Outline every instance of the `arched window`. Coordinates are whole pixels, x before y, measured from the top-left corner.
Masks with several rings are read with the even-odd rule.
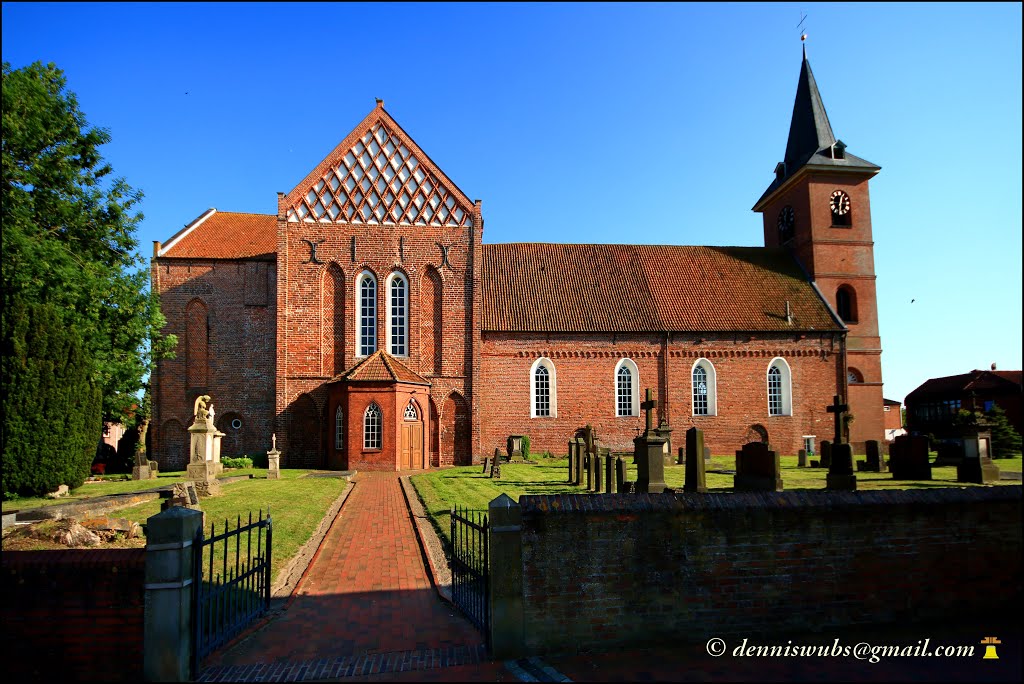
[[[837,313],[842,321],[856,323],[857,321],[856,298],[856,294],[852,287],[848,285],[842,285],[837,289],[836,296],[836,305]]]
[[[363,271],[357,279],[356,295],[357,299],[356,306],[358,312],[357,331],[357,347],[359,356],[367,356],[374,353],[377,347],[377,313],[376,309],[377,295],[377,286],[375,277],[369,272]]]
[[[417,408],[414,401],[410,399],[409,403],[406,407],[404,413],[404,420],[409,421],[417,421],[419,418]]]
[[[381,410],[375,403],[371,403],[367,408],[364,414],[364,449],[382,449],[382,421]]]
[[[791,384],[791,375],[789,366],[784,359],[778,357],[773,359],[768,369],[767,378],[769,416],[787,416],[792,415]]]
[[[342,408],[340,405],[336,408],[335,419],[335,449],[339,450],[344,448],[344,418]]]
[[[708,359],[702,358],[696,361],[692,369],[692,401],[693,415],[701,415],[712,416],[717,415],[717,381],[715,368]]]
[[[622,417],[639,416],[639,380],[638,369],[635,363],[629,359],[621,359],[616,366],[615,375],[615,394],[616,416]]]
[[[554,366],[549,358],[541,358],[536,361],[531,368],[531,417],[557,417],[557,391],[556,378]]]
[[[388,298],[388,325],[387,329],[388,347],[391,354],[395,356],[408,356],[408,284],[405,276],[400,273],[393,273],[389,278],[389,282],[387,290]]]
[[[848,367],[848,384],[858,384],[864,382],[862,373],[857,369],[852,367]]]

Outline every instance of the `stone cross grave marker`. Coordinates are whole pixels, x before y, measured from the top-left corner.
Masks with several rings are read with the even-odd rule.
[[[641,435],[634,439],[634,455],[637,466],[637,480],[634,488],[637,493],[662,493],[667,486],[664,480],[664,448],[667,441],[658,431],[652,429],[653,419],[652,413],[658,406],[657,400],[653,399],[652,389],[646,388],[646,400],[642,405],[646,413],[646,420],[647,430]]]
[[[657,400],[652,398],[652,388],[646,388],[645,401],[641,403],[640,408],[645,411],[645,420],[646,434],[651,434],[653,427],[653,419],[652,412],[657,408],[658,404]]]
[[[834,395],[834,400],[831,406],[826,407],[827,412],[834,414],[834,444],[837,445],[844,442],[842,432],[843,416],[849,409],[849,404],[840,404],[840,399],[838,395]]]

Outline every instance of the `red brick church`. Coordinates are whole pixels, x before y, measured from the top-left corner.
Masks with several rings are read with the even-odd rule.
[[[639,398],[646,387],[657,393],[657,419],[673,429],[676,446],[691,425],[705,429],[706,443],[717,455],[731,452],[747,441],[764,440],[785,455],[832,437],[833,421],[826,408],[837,393],[851,406],[850,440],[883,439],[883,399],[868,182],[880,168],[851,154],[834,136],[806,55],[802,63],[785,156],[753,210],[764,215],[764,248],[535,243],[485,244],[482,207],[443,172],[384,108],[382,101],[289,193],[278,193],[277,215],[207,211],[153,251],[152,282],[179,348],[176,359],[160,361],[153,377],[152,447],[163,468],[184,468],[193,402],[199,394],[212,395],[225,455],[265,453],[275,432],[283,466],[340,469],[414,469],[471,463],[517,435],[529,435],[533,452],[563,453],[576,428],[592,423],[602,443],[628,451],[643,422]]]

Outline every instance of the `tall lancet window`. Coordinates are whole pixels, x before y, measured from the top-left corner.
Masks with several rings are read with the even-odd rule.
[[[381,410],[375,403],[371,403],[364,415],[364,449],[378,449],[382,448],[382,421]]]
[[[360,356],[367,356],[374,353],[377,347],[377,313],[376,309],[377,285],[374,276],[367,272],[360,274],[357,290],[359,319],[357,331],[358,337],[358,348]]]
[[[389,316],[388,325],[389,351],[393,356],[408,356],[408,286],[405,277],[399,273],[394,273],[390,278],[390,285],[388,291]]]

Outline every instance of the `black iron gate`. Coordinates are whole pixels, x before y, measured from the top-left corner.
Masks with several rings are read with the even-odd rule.
[[[490,621],[489,578],[489,556],[488,520],[486,513],[463,510],[454,507],[451,513],[451,532],[452,550],[450,564],[452,579],[452,601],[482,633],[489,649]]]
[[[211,524],[210,538],[205,538],[202,528],[198,531],[194,544],[192,635],[193,639],[192,658],[193,679],[199,676],[199,662],[269,610],[271,579],[272,526],[270,514],[265,519],[260,510],[257,521],[253,521],[250,511],[248,524],[243,525],[239,515],[235,530],[229,530],[227,519],[221,534],[215,532],[216,524]],[[241,537],[246,535],[246,548],[241,549]],[[216,544],[223,540],[222,547]]]

